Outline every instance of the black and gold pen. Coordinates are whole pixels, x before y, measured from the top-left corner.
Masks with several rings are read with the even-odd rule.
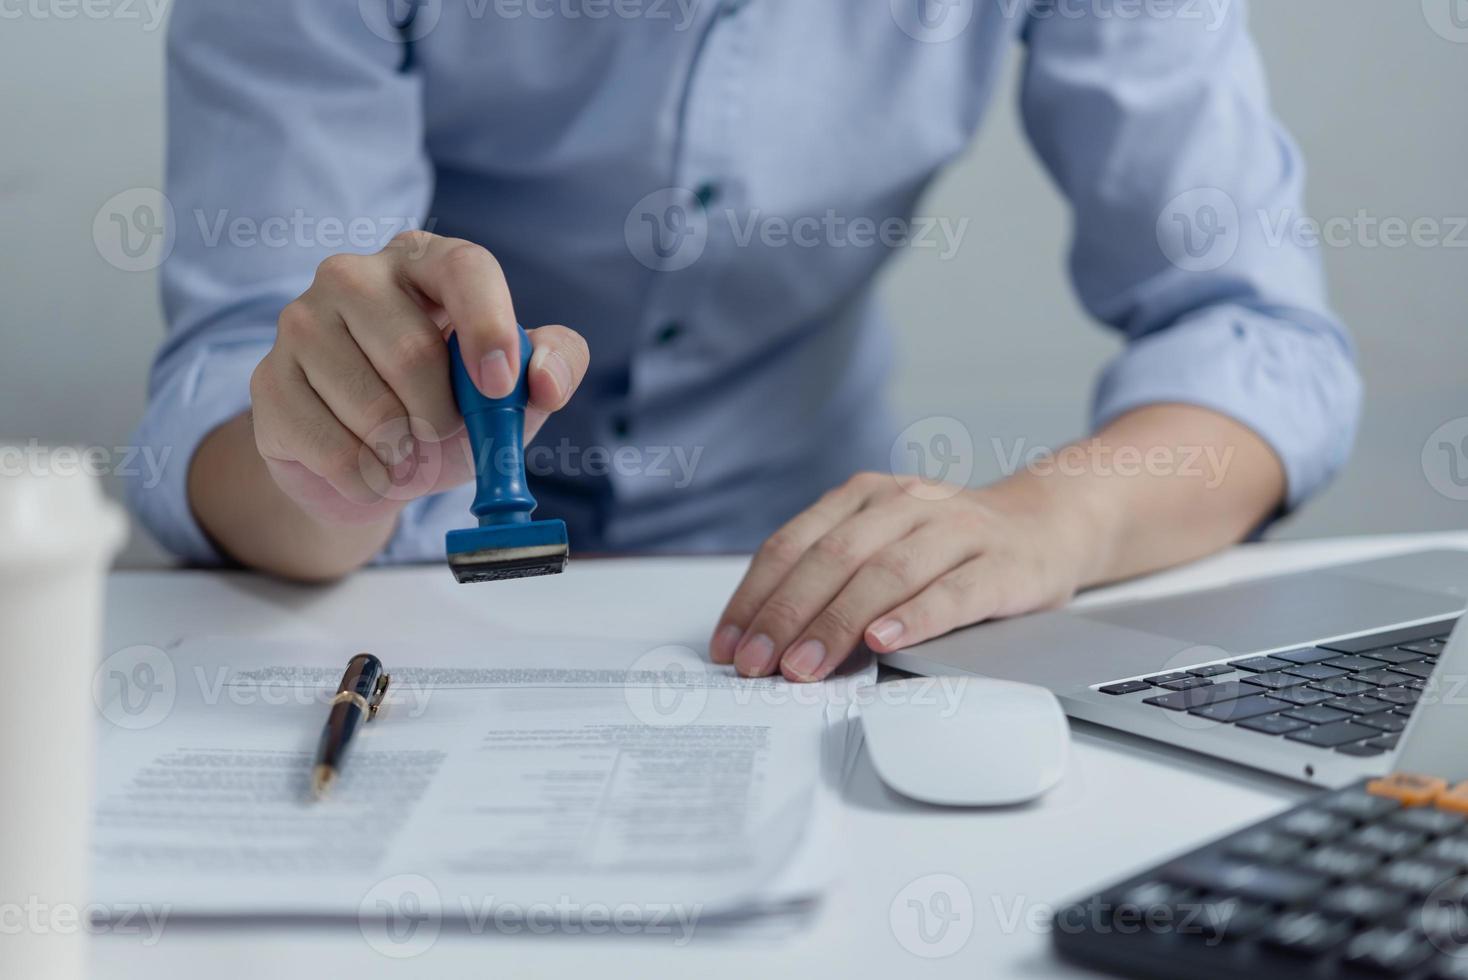
[[[372,654],[362,653],[351,658],[331,704],[330,712],[320,740],[313,772],[312,787],[314,798],[320,799],[327,795],[344,764],[348,748],[360,725],[375,717],[390,682],[390,676],[383,672],[383,664]]]

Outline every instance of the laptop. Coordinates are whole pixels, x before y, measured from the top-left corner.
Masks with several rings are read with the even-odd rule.
[[[1301,781],[1334,788],[1402,767],[1403,733],[1428,706],[1439,715],[1468,712],[1468,626],[1447,658],[1448,640],[1468,601],[1468,550],[1425,550],[1379,559],[1251,580],[1164,598],[1069,609],[985,623],[883,657],[893,667],[923,675],[977,675],[1035,684],[1051,689],[1069,716]],[[1413,753],[1432,752],[1430,735],[1414,736]]]

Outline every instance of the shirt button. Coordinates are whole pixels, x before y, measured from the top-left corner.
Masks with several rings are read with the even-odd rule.
[[[626,416],[620,414],[613,417],[611,421],[611,431],[618,439],[625,439],[628,435],[630,431],[630,423]]]
[[[699,186],[695,192],[695,195],[701,207],[707,208],[710,203],[718,197],[718,186],[712,183],[706,182]]]
[[[655,339],[658,346],[665,346],[674,342],[683,333],[683,326],[676,321],[670,321],[663,326],[658,332]]]

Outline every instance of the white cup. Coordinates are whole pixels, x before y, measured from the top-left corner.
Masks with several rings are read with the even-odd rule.
[[[90,689],[100,647],[103,587],[106,569],[121,545],[127,525],[119,509],[102,496],[96,479],[76,466],[63,466],[47,453],[26,452],[23,465],[0,470],[0,977],[34,980],[81,980],[86,976],[88,876],[96,713]]]

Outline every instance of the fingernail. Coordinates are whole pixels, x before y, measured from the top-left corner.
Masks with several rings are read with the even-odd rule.
[[[496,350],[483,357],[480,363],[480,389],[487,397],[500,398],[507,396],[514,388],[517,379],[511,370],[506,352],[502,350]]]
[[[891,647],[896,644],[903,634],[904,627],[901,622],[893,618],[884,618],[872,624],[869,628],[869,634],[885,647]]]
[[[742,629],[735,624],[725,624],[716,631],[710,644],[710,654],[712,662],[716,664],[727,664],[733,662],[737,645],[742,634]]]
[[[547,350],[543,360],[544,367],[552,376],[556,382],[558,397],[565,398],[569,393],[573,383],[573,374],[569,363],[557,352],[553,350]]]
[[[822,642],[815,639],[808,639],[800,644],[784,658],[783,665],[785,671],[801,680],[814,680],[825,658],[826,650]]]
[[[736,670],[742,675],[748,677],[766,676],[771,673],[775,663],[776,653],[772,640],[764,634],[758,634],[743,643],[736,652],[735,659]]]

